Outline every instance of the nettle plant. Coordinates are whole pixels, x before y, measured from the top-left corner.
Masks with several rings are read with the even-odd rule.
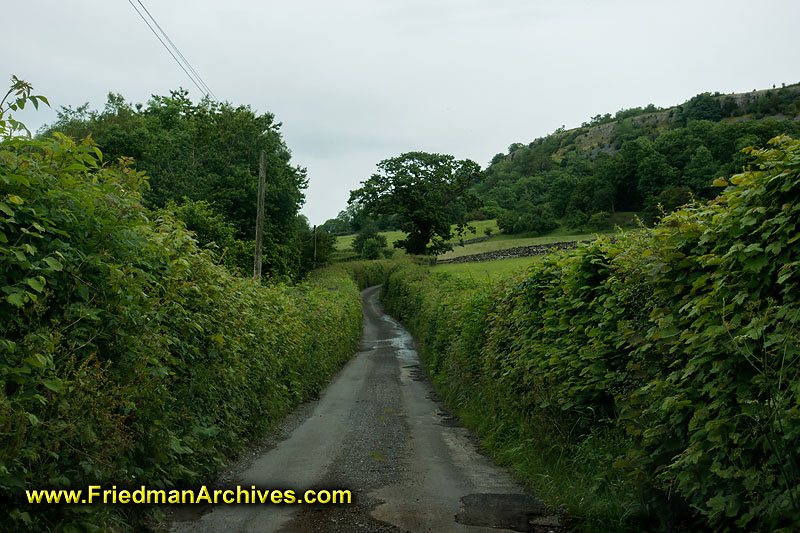
[[[634,393],[624,417],[635,421],[628,429],[642,440],[635,462],[667,491],[679,494],[714,524],[751,528],[785,528],[800,518],[800,267],[800,142],[778,136],[763,150],[747,150],[755,158],[751,170],[732,177],[728,188],[711,204],[682,209],[666,218],[656,230],[654,244],[644,260],[655,291],[650,328],[632,356],[657,368],[650,382]],[[719,179],[716,186],[727,186],[729,182]]]
[[[11,82],[11,86],[8,91],[0,102],[0,139],[7,139],[13,137],[16,132],[25,131],[28,137],[32,136],[29,129],[21,122],[13,119],[12,112],[24,109],[28,102],[37,109],[41,102],[49,106],[49,102],[44,96],[32,94],[33,88],[30,84],[12,75]]]
[[[574,514],[598,512],[589,508],[610,485],[616,493],[631,490],[629,500],[617,506],[619,520],[663,521],[661,530],[676,530],[689,523],[716,530],[789,531],[800,521],[800,250],[800,141],[778,136],[763,150],[748,149],[753,161],[749,170],[715,184],[726,189],[711,203],[687,205],[667,217],[654,229],[619,236],[615,242],[601,239],[568,254],[546,258],[530,267],[527,272],[475,293],[415,269],[396,272],[384,285],[384,304],[420,337],[427,367],[450,400],[463,401],[480,413],[481,424],[495,424],[489,431],[494,442],[520,440],[519,445],[566,451],[577,462],[585,462],[580,450],[624,448],[593,463],[592,482],[582,484]],[[551,460],[562,460],[560,451]]]
[[[151,211],[141,204],[141,192],[147,185],[146,175],[133,169],[130,158],[106,162],[90,137],[78,142],[56,132],[43,139],[30,139],[8,113],[31,101],[30,86],[14,78],[16,101],[3,106],[3,137],[0,141],[0,522],[10,530],[121,530],[126,523],[138,530],[148,510],[27,506],[24,499],[25,488],[80,488],[90,484],[147,484],[159,488],[181,486],[210,478],[252,438],[261,434],[298,402],[315,396],[337,368],[356,350],[361,330],[360,298],[356,287],[343,272],[322,271],[298,286],[266,285],[230,272],[167,210]]]

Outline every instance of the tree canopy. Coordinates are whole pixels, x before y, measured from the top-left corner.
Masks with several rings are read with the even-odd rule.
[[[448,242],[453,236],[452,224],[456,224],[455,233],[461,236],[465,231],[467,213],[480,205],[480,201],[470,188],[479,182],[482,176],[480,165],[470,160],[456,160],[453,156],[420,152],[408,152],[397,157],[384,160],[377,165],[378,171],[358,189],[351,192],[349,203],[358,202],[368,214],[373,216],[394,215],[402,230],[408,234],[406,238],[395,242],[395,247],[403,248],[410,254],[435,254],[450,249]]]
[[[143,193],[144,204],[153,208],[170,206],[179,215],[195,215],[200,207],[203,217],[187,216],[184,221],[202,240],[204,235],[232,232],[231,246],[224,255],[227,265],[246,273],[252,268],[252,254],[255,229],[259,153],[263,148],[267,155],[267,183],[265,201],[264,246],[264,271],[276,276],[296,276],[302,269],[297,216],[305,198],[303,192],[307,185],[306,170],[291,164],[291,153],[280,135],[280,125],[271,113],[258,114],[249,107],[217,102],[205,99],[193,104],[185,90],[176,90],[165,96],[154,95],[146,104],[131,104],[120,95],[111,93],[103,111],[90,110],[87,104],[75,108],[67,107],[60,110],[57,121],[43,133],[62,132],[77,140],[90,135],[102,150],[107,160],[114,161],[121,157],[132,158],[136,169],[149,175],[149,186]],[[227,226],[210,231],[208,221],[198,224],[207,214],[211,219],[218,215]],[[179,208],[194,201],[206,204],[183,209]]]

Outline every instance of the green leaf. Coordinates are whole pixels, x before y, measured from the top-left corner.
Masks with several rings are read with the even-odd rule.
[[[47,379],[42,381],[42,384],[49,389],[55,392],[60,392],[64,391],[65,387],[62,380],[57,378],[52,379]]]
[[[19,308],[24,307],[24,303],[23,294],[15,292],[7,296],[6,299],[9,303]]]
[[[762,269],[769,264],[769,258],[765,255],[761,255],[749,260],[745,262],[743,270],[747,272],[758,272]]]
[[[16,521],[20,521],[29,526],[32,522],[29,512],[23,512],[18,509],[14,509],[9,512],[9,516]],[[21,487],[25,487],[25,483],[22,483]]]
[[[679,334],[678,330],[674,325],[670,324],[658,330],[658,334],[659,338],[666,338],[673,337]]]
[[[46,263],[50,269],[55,271],[59,271],[63,270],[63,265],[57,260],[51,257],[46,257],[42,260]]]
[[[45,279],[40,276],[36,278],[28,278],[23,281],[26,283],[37,292],[43,292],[45,285]]]
[[[33,356],[25,359],[25,362],[32,366],[36,368],[45,368],[47,363],[47,359],[40,354],[34,354]]]

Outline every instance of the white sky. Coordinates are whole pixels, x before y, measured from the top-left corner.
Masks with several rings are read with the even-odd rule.
[[[797,55],[800,45],[800,0],[405,0],[275,1],[141,0],[220,99],[275,113],[295,163],[307,167],[310,180],[304,212],[312,224],[320,224],[346,207],[349,192],[370,176],[380,160],[416,150],[444,153],[474,160],[483,165],[513,142],[527,143],[562,126],[575,127],[595,115],[652,103],[667,108],[703,91],[742,92],[800,81]],[[109,91],[120,93],[134,103],[182,86],[196,99],[201,95],[125,0],[41,0],[9,3],[3,7],[3,38],[0,42],[0,76],[19,75],[49,99],[54,108],[87,102],[101,109]],[[16,115],[34,129],[55,119],[55,111],[26,112]]]

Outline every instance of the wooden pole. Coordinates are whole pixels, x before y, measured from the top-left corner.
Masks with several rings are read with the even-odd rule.
[[[316,268],[317,252],[317,227],[315,224],[313,227],[313,243],[314,247],[313,252],[313,268]]]
[[[263,149],[260,153],[259,172],[259,178],[257,208],[256,233],[254,265],[254,277],[257,281],[261,278],[262,264],[262,247],[263,235],[264,213],[265,179],[266,171],[266,155]]]

